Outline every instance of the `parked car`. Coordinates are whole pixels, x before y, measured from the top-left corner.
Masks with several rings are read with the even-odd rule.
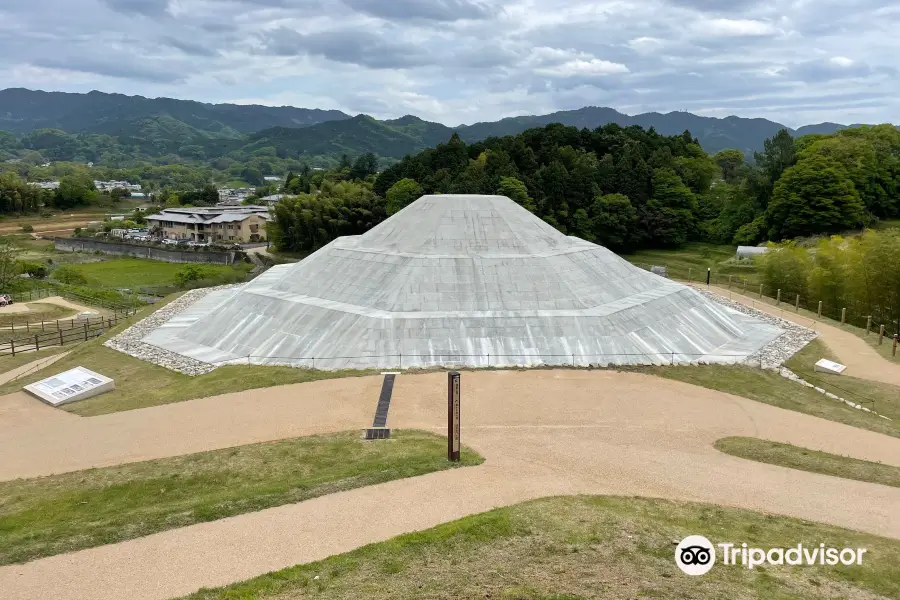
[[[171,239],[164,239],[162,240],[161,240],[163,244],[168,245],[177,245],[178,241]]]

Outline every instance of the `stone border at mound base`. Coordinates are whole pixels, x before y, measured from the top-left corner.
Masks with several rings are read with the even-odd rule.
[[[158,328],[183,311],[212,292],[237,287],[234,284],[191,290],[120,333],[104,343],[105,346],[131,356],[177,372],[192,376],[204,374],[214,370],[217,365],[202,362],[143,342],[142,339],[152,331]]]
[[[183,374],[194,376],[210,372],[221,365],[204,362],[143,342],[143,338],[212,292],[233,289],[244,284],[236,284],[191,290],[109,340],[103,345],[128,355]],[[695,288],[700,293],[715,302],[783,329],[783,334],[745,360],[746,365],[778,370],[782,364],[819,335],[815,331],[792,322],[743,305],[709,291]]]

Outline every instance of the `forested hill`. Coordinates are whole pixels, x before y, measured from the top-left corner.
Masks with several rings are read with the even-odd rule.
[[[82,94],[34,91],[19,89],[0,90],[0,160],[61,161],[88,162],[113,167],[132,167],[143,161],[206,163],[224,158],[240,161],[267,156],[304,161],[313,166],[336,166],[343,153],[353,158],[370,151],[378,156],[383,166],[447,140],[454,131],[468,144],[491,137],[518,134],[530,128],[556,123],[591,129],[610,123],[626,126],[636,125],[672,136],[689,130],[706,152],[714,153],[726,148],[738,149],[749,157],[784,126],[768,120],[733,117],[718,119],[681,112],[626,115],[610,108],[590,107],[536,116],[524,116],[452,127],[411,116],[382,121],[361,114],[353,118],[339,111],[281,107],[203,103],[165,98],[154,99],[97,92]],[[845,126],[833,123],[806,126],[791,134],[831,133]]]
[[[167,98],[149,98],[93,91],[86,94],[34,91],[21,88],[0,89],[0,130],[25,133],[40,129],[57,129],[70,133],[93,133],[114,135],[129,128],[129,124],[142,119],[166,116],[204,132],[246,134],[277,126],[300,128],[323,122],[350,118],[342,111],[254,105],[212,104]]]
[[[763,150],[747,163],[739,150],[725,150],[710,157],[689,133],[669,137],[637,127],[605,126],[592,131],[558,124],[468,145],[456,135],[447,143],[409,157],[380,173],[372,190],[384,198],[388,215],[420,193],[499,193],[512,198],[565,233],[618,249],[652,246],[678,246],[692,239],[723,243],[743,244],[859,229],[881,219],[900,216],[900,131],[890,125],[844,129],[831,135],[813,134],[795,139],[784,129],[763,143]]]

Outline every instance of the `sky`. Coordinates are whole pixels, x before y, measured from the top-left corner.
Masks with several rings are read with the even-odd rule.
[[[410,114],[451,126],[591,106],[608,106],[629,114],[683,110],[706,116],[765,117],[792,127],[825,121],[848,123],[898,122],[900,87],[896,57],[900,54],[900,5],[894,0],[647,0],[595,2],[568,0],[83,0],[0,0],[0,86],[84,93],[93,90],[143,96],[330,109],[388,119]]]

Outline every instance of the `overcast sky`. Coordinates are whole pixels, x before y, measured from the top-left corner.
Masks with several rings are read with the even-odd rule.
[[[381,118],[411,114],[450,125],[594,105],[612,107],[626,113],[683,110],[709,116],[765,117],[793,126],[817,122],[897,122],[900,93],[896,56],[900,56],[900,6],[896,0],[647,0],[592,2],[570,0],[157,0],[0,0],[0,86],[81,92],[93,90],[198,100],[339,109],[352,114],[363,112]]]

